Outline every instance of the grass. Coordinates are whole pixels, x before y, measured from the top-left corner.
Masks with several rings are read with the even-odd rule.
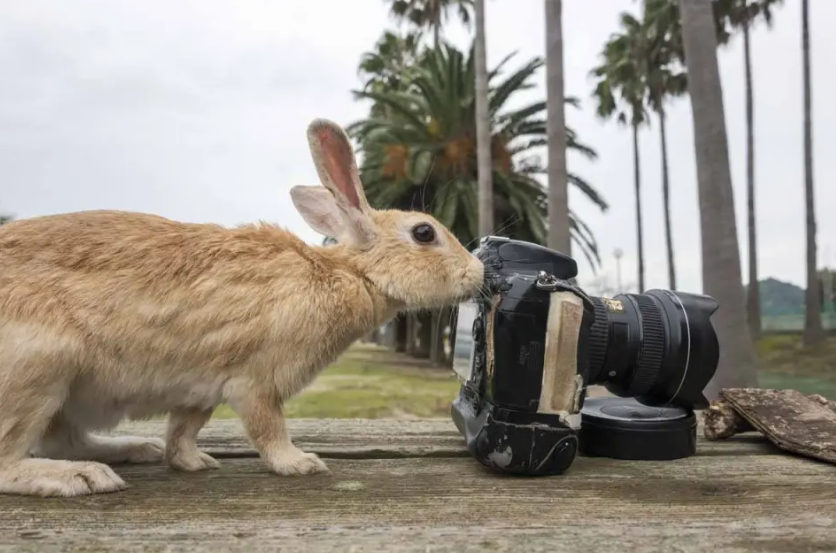
[[[819,344],[809,347],[802,347],[800,334],[778,334],[765,336],[757,342],[758,355],[764,370],[796,376],[819,378],[830,380],[836,379],[836,336],[830,336]]]
[[[806,394],[819,394],[829,399],[836,401],[836,379],[826,380],[818,378],[794,376],[775,372],[761,371],[759,386],[764,388],[783,389],[794,389]]]
[[[449,417],[450,404],[458,392],[459,385],[452,370],[430,368],[425,361],[390,352],[385,348],[358,343],[336,362],[321,373],[311,385],[287,403],[286,412],[288,417],[335,418],[388,418]],[[836,335],[814,348],[801,348],[800,334],[776,334],[766,336],[758,341],[757,348],[761,364],[760,386],[781,389],[791,388],[806,393],[817,393],[836,401]],[[232,418],[236,416],[228,406],[222,406],[213,414],[217,418]]]
[[[444,417],[449,416],[451,403],[458,392],[459,385],[452,370],[430,368],[423,361],[392,353],[383,348],[365,345],[357,345],[351,349],[335,363],[322,372],[312,384],[285,404],[285,411],[288,417],[301,418],[395,418]],[[214,418],[229,418],[237,416],[227,405],[217,408]]]
[[[757,343],[757,350],[761,365],[760,386],[781,389],[795,389],[805,393],[817,393],[836,401],[836,336],[830,336],[822,343],[809,347],[802,347],[800,334],[776,334],[763,336]]]

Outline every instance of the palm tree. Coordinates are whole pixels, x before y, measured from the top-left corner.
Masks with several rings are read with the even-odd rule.
[[[662,168],[662,187],[669,288],[676,289],[676,273],[670,211],[670,187],[666,137],[666,113],[664,107],[665,102],[668,98],[681,96],[687,93],[687,76],[683,68],[684,56],[681,21],[677,0],[644,0],[643,5],[641,28],[634,31],[640,35],[639,47],[642,51],[637,53],[641,65],[649,107],[657,114],[659,121]],[[726,26],[728,8],[723,3],[734,2],[738,0],[713,0],[712,9],[715,31],[718,43],[727,43],[729,36]],[[633,22],[631,28],[635,28],[639,22]]]
[[[411,29],[404,35],[386,30],[376,43],[374,50],[363,54],[357,71],[365,81],[362,91],[386,92],[400,91],[404,89],[407,75],[424,51],[422,44],[423,28],[419,27]],[[397,349],[414,354],[414,330],[416,321],[413,313],[406,314],[406,328],[404,332],[398,332],[398,336],[403,336],[405,343],[396,342]],[[370,114],[375,117],[385,117],[390,114],[387,105],[380,103],[373,103]],[[356,100],[358,95],[354,93]]]
[[[621,21],[622,31],[613,35],[603,48],[600,64],[589,73],[598,80],[593,95],[597,100],[597,115],[605,120],[615,117],[620,124],[629,124],[633,132],[634,180],[636,203],[636,222],[638,265],[638,283],[639,291],[644,291],[644,257],[642,223],[640,163],[638,133],[640,126],[646,122],[647,116],[644,107],[644,87],[638,42],[641,38],[641,26],[630,14],[622,14]]]
[[[358,68],[358,73],[365,82],[363,90],[390,90],[400,88],[404,72],[414,64],[421,50],[422,30],[416,29],[402,35],[388,30],[378,39],[373,50],[363,54]]]
[[[817,255],[813,168],[812,137],[811,73],[810,64],[809,31],[809,7],[808,0],[802,0],[802,48],[803,70],[804,114],[805,193],[806,205],[806,259],[807,281],[805,303],[805,323],[803,335],[803,342],[808,345],[820,342],[824,337],[824,333],[821,318],[820,293],[820,285],[817,273]]]
[[[670,50],[680,62],[684,63],[684,50],[682,34],[682,22],[680,12],[680,0],[642,0],[644,20],[653,22],[659,32],[663,32],[666,36],[666,40]],[[711,0],[712,14],[717,46],[727,44],[731,36],[728,26],[728,3],[739,0]]]
[[[485,0],[475,0],[476,23],[475,44],[475,105],[478,181],[479,235],[484,236],[494,233],[494,207],[492,169],[491,135],[488,92],[488,77],[485,30]]]
[[[727,387],[749,387],[758,385],[754,348],[744,312],[745,301],[741,277],[739,248],[738,244],[723,101],[717,56],[717,38],[711,0],[678,0],[681,17],[683,50],[689,78],[699,194],[704,292],[718,300],[720,307],[712,319],[720,344],[720,359],[716,374],[707,387],[706,394],[710,399],[715,399],[720,389]]]
[[[751,58],[750,29],[759,19],[763,19],[767,26],[772,26],[772,9],[784,0],[715,0],[720,17],[726,21],[732,30],[741,30],[743,35],[747,139],[747,219],[748,253],[747,317],[753,338],[761,334],[760,296],[758,283],[756,225],[755,206],[754,133],[754,97]]]
[[[740,7],[740,24],[743,30],[746,107],[747,142],[747,222],[748,256],[747,316],[753,337],[760,335],[761,329],[759,282],[757,263],[757,250],[755,204],[754,171],[754,105],[751,63],[750,28],[750,22],[753,17],[750,13],[750,8],[756,4],[749,5],[747,0],[742,0]]]
[[[762,19],[770,26],[772,21],[772,9],[784,0],[712,0],[712,7],[717,43],[723,45],[728,43],[734,30],[742,30],[744,45],[744,64],[746,89],[747,145],[747,223],[749,250],[749,285],[747,289],[747,318],[753,335],[758,335],[761,330],[759,293],[757,267],[756,223],[754,203],[754,142],[753,119],[753,92],[751,67],[750,28],[757,20]],[[654,20],[660,36],[666,35],[669,51],[683,61],[681,30],[678,4],[671,0],[644,0],[645,20]]]
[[[407,74],[406,90],[382,93],[359,91],[359,96],[387,106],[389,117],[368,117],[346,128],[357,139],[362,153],[361,175],[370,203],[377,207],[415,208],[431,212],[465,244],[471,244],[479,236],[478,175],[475,104],[475,46],[466,54],[446,45],[427,52]],[[511,111],[505,106],[519,92],[532,87],[531,80],[544,62],[536,58],[504,76],[502,70],[512,56],[507,56],[488,75],[488,112],[491,119],[492,179],[496,186],[493,216],[502,223],[498,233],[543,244],[546,240],[547,193],[538,179],[547,173],[534,151],[546,144],[545,102],[539,101]],[[588,227],[571,213],[572,234],[595,271],[600,260],[594,237]],[[581,176],[570,174],[571,183],[603,210],[609,206]],[[437,338],[443,329],[438,321],[450,318],[437,312],[433,314],[430,356],[437,357]],[[567,130],[569,148],[593,159],[597,156],[592,149],[582,144],[571,129]],[[407,336],[411,336],[411,317],[406,317]],[[577,107],[577,100],[569,98],[566,103]],[[410,352],[410,340],[403,347]],[[397,325],[394,333],[402,335]]]
[[[436,47],[440,43],[440,32],[448,17],[450,11],[455,10],[460,21],[468,27],[472,20],[472,12],[474,8],[474,0],[386,0],[387,4],[391,2],[390,13],[399,23],[407,22],[418,28],[430,28],[433,33],[433,42]]]
[[[661,10],[655,9],[652,1],[645,5],[645,13],[641,31],[644,37],[643,51],[639,52],[648,103],[659,119],[662,171],[663,205],[668,269],[669,289],[676,290],[676,274],[670,212],[670,195],[669,174],[666,137],[666,120],[665,103],[668,98],[681,96],[687,92],[687,78],[679,63],[681,39],[676,39],[671,35],[668,20],[660,17]]]
[[[438,48],[440,44],[440,30],[450,10],[456,9],[460,20],[468,27],[471,21],[471,10],[475,11],[476,29],[476,50],[477,64],[475,89],[476,93],[478,159],[479,165],[479,190],[480,234],[485,235],[492,233],[494,228],[493,217],[493,184],[490,177],[492,164],[491,160],[489,118],[487,111],[487,68],[485,39],[484,0],[392,0],[391,14],[400,22],[408,21],[419,28],[431,28],[433,32],[434,48]],[[433,338],[437,337],[434,331]]]
[[[367,118],[349,125],[346,130],[358,141],[362,153],[361,174],[370,203],[379,207],[415,208],[430,211],[464,243],[471,243],[479,236],[478,187],[478,161],[476,133],[475,78],[476,65],[474,47],[466,54],[448,44],[427,53],[409,73],[408,90],[382,93],[357,91],[358,96],[388,106],[391,116]],[[547,144],[546,101],[537,101],[516,109],[509,109],[505,106],[517,93],[532,86],[531,80],[543,65],[543,59],[534,58],[504,77],[502,70],[514,54],[504,59],[488,73],[488,111],[490,118],[490,145],[492,153],[492,179],[495,184],[494,218],[501,223],[501,233],[542,244],[547,242],[547,191],[537,178],[547,174],[547,170],[533,151]],[[571,237],[595,270],[600,262],[597,245],[587,225],[570,212]],[[609,206],[598,192],[579,175],[569,172],[569,182],[603,211]],[[591,159],[596,157],[594,150],[580,142],[572,129],[566,128],[567,147]],[[567,104],[576,108],[578,100],[569,97]]]
[[[547,125],[548,145],[548,247],[571,256],[571,239],[568,196],[568,181],[566,151],[565,97],[564,84],[562,21],[562,0],[545,0],[546,52]]]

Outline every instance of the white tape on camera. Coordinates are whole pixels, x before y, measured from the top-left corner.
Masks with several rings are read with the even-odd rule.
[[[580,427],[580,400],[583,393],[583,377],[577,372],[577,360],[579,337],[584,311],[582,299],[571,291],[550,293],[550,300],[545,345],[542,382],[538,413],[543,414],[556,414],[571,428],[576,429]]]

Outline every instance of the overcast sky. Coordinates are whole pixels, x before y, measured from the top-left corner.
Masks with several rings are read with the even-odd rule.
[[[308,0],[301,2],[254,0],[29,0],[0,2],[0,211],[22,217],[89,209],[120,209],[150,212],[180,220],[231,225],[258,220],[278,221],[311,242],[321,240],[293,209],[288,193],[291,185],[318,183],[305,140],[306,125],[317,116],[347,124],[365,115],[367,106],[353,102],[350,91],[359,85],[357,62],[391,23],[383,0]],[[759,27],[753,35],[760,275],[804,283],[804,201],[800,0],[785,0],[771,31]],[[584,107],[567,111],[568,123],[601,155],[595,163],[570,156],[570,169],[583,175],[601,191],[613,207],[604,215],[573,190],[570,204],[593,229],[604,253],[604,271],[614,275],[613,249],[623,248],[622,270],[625,282],[635,282],[635,225],[630,132],[595,118],[588,73],[623,10],[636,11],[638,0],[564,0],[566,93],[582,97]],[[836,184],[836,76],[832,70],[836,0],[811,0],[815,178],[821,263],[836,265]],[[690,104],[684,98],[669,105],[669,148],[675,252],[680,289],[701,291],[699,225]],[[517,50],[516,65],[544,52],[543,0],[487,0],[488,65]],[[745,184],[745,129],[742,46],[738,40],[720,54],[744,278],[746,273]],[[647,287],[667,287],[661,195],[659,140],[655,123],[641,134]],[[468,45],[468,33],[454,23],[445,34],[460,46]],[[517,104],[544,93],[544,72],[537,74],[537,89],[517,99]],[[582,282],[592,276],[586,263],[580,260]]]

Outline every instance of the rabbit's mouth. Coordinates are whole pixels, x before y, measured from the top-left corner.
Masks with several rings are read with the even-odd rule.
[[[465,268],[462,272],[459,279],[460,285],[460,291],[449,298],[449,302],[455,304],[485,295],[485,288],[484,273],[481,269],[476,271],[471,268]]]

